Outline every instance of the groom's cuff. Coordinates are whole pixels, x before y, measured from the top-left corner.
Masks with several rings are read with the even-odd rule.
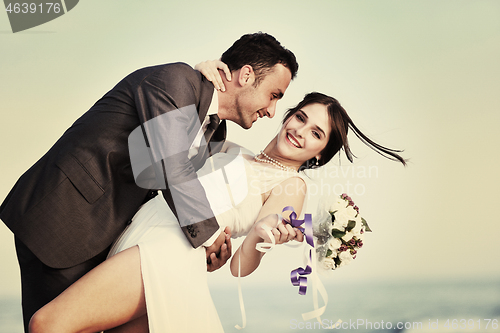
[[[215,241],[218,237],[220,233],[220,226],[215,233],[206,241],[202,244],[202,246],[207,247],[212,246]]]

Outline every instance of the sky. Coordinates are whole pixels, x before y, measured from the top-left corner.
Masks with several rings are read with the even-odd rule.
[[[181,60],[193,66],[198,62],[216,58],[243,34],[261,31],[272,34],[296,55],[300,68],[297,76],[278,105],[276,118],[259,120],[248,132],[231,123],[228,128],[228,139],[257,152],[265,147],[277,132],[283,112],[298,103],[307,92],[319,91],[337,98],[360,129],[378,143],[404,151],[408,166],[387,160],[367,148],[354,135],[349,136],[352,149],[357,158],[351,165],[342,155],[316,174],[315,198],[348,191],[374,232],[365,236],[365,244],[354,263],[335,272],[334,281],[467,279],[473,277],[500,278],[500,244],[497,240],[500,228],[496,209],[500,179],[497,171],[500,115],[500,2],[494,0],[390,1],[333,0],[329,1],[181,1],[109,1],[83,0],[68,13],[46,24],[18,33],[11,32],[6,12],[0,14],[0,201],[4,199],[20,175],[41,157],[70,125],[123,77],[138,68]],[[291,269],[302,263],[301,250],[281,247],[266,255],[261,268],[246,280],[250,283],[282,283]],[[0,224],[0,295],[20,294],[19,272],[11,232]],[[227,266],[209,276],[212,283],[225,283],[229,277]]]

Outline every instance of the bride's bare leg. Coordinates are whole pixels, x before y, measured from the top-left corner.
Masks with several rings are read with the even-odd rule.
[[[119,326],[145,315],[146,309],[144,291],[140,266],[139,247],[135,246],[117,254],[99,265],[76,282],[55,299],[37,312],[32,318],[30,324],[30,332],[34,333],[43,332],[97,332]]]
[[[105,333],[149,333],[148,319],[146,314],[132,321],[118,327],[108,330],[105,331]]]

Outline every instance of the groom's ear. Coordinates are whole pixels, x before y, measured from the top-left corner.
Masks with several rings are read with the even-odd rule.
[[[242,86],[252,85],[255,81],[255,74],[251,65],[244,65],[240,70],[238,76],[238,83]]]

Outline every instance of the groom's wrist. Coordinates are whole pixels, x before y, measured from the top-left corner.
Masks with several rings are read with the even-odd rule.
[[[215,233],[206,241],[201,246],[208,247],[214,244],[214,243],[218,237],[221,231],[220,226]]]

